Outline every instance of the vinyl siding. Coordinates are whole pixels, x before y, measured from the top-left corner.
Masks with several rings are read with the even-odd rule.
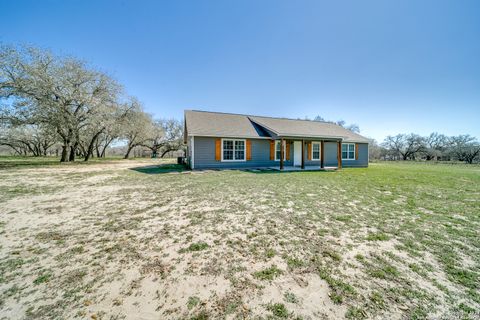
[[[248,161],[230,161],[224,162],[215,160],[215,142],[216,138],[208,137],[195,137],[194,155],[195,169],[224,168],[245,168],[268,167],[279,166],[279,161],[270,160],[270,140],[266,139],[251,139],[251,150],[252,160]],[[368,144],[363,143],[359,145],[359,155],[358,160],[346,160],[342,161],[343,167],[368,167]],[[324,144],[325,167],[331,166],[335,167],[338,165],[337,160],[337,142],[330,142],[326,141]],[[305,145],[305,166],[320,166],[320,160],[308,160],[308,149]],[[289,141],[290,145],[290,160],[284,162],[284,166],[293,166],[294,152],[294,146],[293,141]],[[189,152],[191,152],[190,139],[189,137],[188,142]],[[191,160],[191,154],[189,156]]]
[[[324,145],[325,150],[324,153],[325,158],[324,161],[325,161],[324,165],[327,167],[337,167],[338,165],[337,155],[338,147],[338,143],[336,142],[325,142]]]
[[[204,137],[195,137],[195,155],[194,159],[195,163],[195,169],[220,168],[245,168],[264,167],[279,166],[279,161],[270,160],[270,140],[266,139],[251,139],[251,150],[252,160],[246,161],[230,161],[224,162],[215,160],[215,142],[216,138]],[[290,161],[284,161],[285,166],[289,166],[293,165],[293,148],[291,145],[290,150]]]
[[[366,143],[357,143],[358,147],[358,160],[342,160],[342,166],[345,167],[368,167],[368,144]]]

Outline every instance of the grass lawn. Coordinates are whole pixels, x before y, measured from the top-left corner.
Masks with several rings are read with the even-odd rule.
[[[434,318],[455,319],[478,319],[480,310],[480,167],[463,165],[433,165],[409,163],[377,163],[365,169],[346,169],[336,172],[295,172],[291,173],[231,171],[189,172],[161,160],[117,160],[99,161],[86,165],[76,164],[58,165],[48,159],[9,159],[0,159],[0,319],[38,318],[147,319],[285,318],[296,319],[361,319],[365,318],[414,319]]]

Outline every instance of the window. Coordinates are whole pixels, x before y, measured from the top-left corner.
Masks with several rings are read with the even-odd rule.
[[[343,143],[342,146],[342,160],[355,160],[355,144],[351,143]]]
[[[226,139],[222,139],[222,161],[245,161],[245,140]]]
[[[245,141],[235,141],[235,160],[245,160]]]
[[[312,142],[312,160],[320,160],[320,143],[316,142]]]
[[[275,160],[278,161],[280,160],[281,156],[281,148],[280,150],[281,141],[279,140],[280,141],[276,141],[275,146]],[[286,144],[285,143],[283,147],[284,155],[284,159],[282,160],[286,160]]]

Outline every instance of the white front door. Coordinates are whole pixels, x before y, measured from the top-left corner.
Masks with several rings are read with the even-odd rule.
[[[302,154],[301,155],[302,147],[302,142],[300,141],[294,141],[294,166],[301,166]]]

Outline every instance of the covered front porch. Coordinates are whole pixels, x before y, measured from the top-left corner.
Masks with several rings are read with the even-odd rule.
[[[272,167],[272,169],[284,171],[298,171],[307,170],[311,171],[318,170],[336,170],[342,168],[342,138],[335,139],[296,137],[279,137],[271,142],[275,144],[275,158],[278,162],[278,166]]]

